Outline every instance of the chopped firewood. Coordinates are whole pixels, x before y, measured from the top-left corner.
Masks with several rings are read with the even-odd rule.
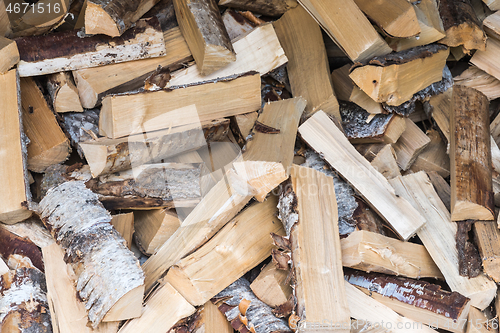
[[[359,87],[373,99],[378,102],[384,102],[391,106],[398,106],[407,101],[416,93],[435,82],[442,80],[442,74],[449,52],[447,47],[439,44],[430,44],[432,45],[421,46],[393,54],[373,58],[365,63],[357,63],[351,68],[350,77]]]
[[[9,231],[14,234],[22,238],[27,238],[40,248],[50,245],[55,242],[53,238],[48,231],[37,217],[34,216],[22,222],[11,225],[4,224],[0,224],[0,229],[4,229]]]
[[[211,300],[226,317],[234,329],[242,333],[250,332],[261,333],[271,332],[290,333],[293,332],[285,320],[277,317],[272,312],[272,308],[261,301],[255,296],[250,288],[250,283],[244,278],[240,278],[216,295]]]
[[[234,331],[230,323],[217,307],[217,306],[210,301],[207,301],[200,310],[194,321],[190,326],[193,326],[192,333],[203,333],[207,332],[228,333],[233,333]]]
[[[486,35],[482,29],[481,26],[469,0],[464,1],[456,0],[439,0],[439,13],[441,17],[446,34],[446,37],[440,40],[440,43],[453,47],[461,45],[464,47],[467,52],[474,49],[484,51],[486,46]]]
[[[446,179],[450,174],[450,159],[447,153],[446,143],[442,139],[440,134],[435,130],[430,130],[426,133],[430,140],[430,142],[427,146],[417,157],[409,169],[414,172],[425,171],[428,173],[434,171],[436,172]],[[416,140],[416,135],[413,139]]]
[[[405,240],[409,239],[425,222],[423,218],[405,199],[397,197],[385,177],[373,168],[369,162],[355,150],[344,135],[324,113],[318,112],[299,128],[299,132],[304,140],[315,150],[324,156],[325,160],[351,184],[361,195],[381,216],[385,221],[389,223],[398,235]]]
[[[164,43],[168,53],[163,56],[154,58],[131,61],[90,68],[80,69],[72,72],[77,85],[81,102],[84,108],[92,108],[101,103],[102,98],[107,94],[137,89],[142,87],[144,83],[144,79],[158,68],[158,66],[172,70],[178,69],[182,63],[187,62],[191,57],[191,53],[178,27],[173,27],[163,33]]]
[[[29,187],[27,164],[27,147],[28,140],[23,131],[22,119],[22,115],[20,107],[21,101],[21,95],[17,70],[13,69],[5,74],[0,74],[0,99],[2,102],[2,107],[0,113],[2,120],[2,125],[0,128],[0,140],[2,143],[0,150],[0,155],[7,157],[0,160],[0,180],[6,184],[8,190],[0,192],[0,221],[4,223],[11,224],[22,221],[30,217],[32,213],[26,208],[26,203],[31,201],[31,193]]]
[[[252,112],[247,114],[237,115],[231,118],[231,126],[232,132],[237,140],[238,144],[242,147],[244,146],[254,125],[257,120],[258,116],[258,112]]]
[[[47,194],[40,203],[38,211],[44,224],[48,227],[54,237],[64,250],[66,262],[71,265],[77,277],[76,287],[79,297],[86,302],[85,308],[89,311],[88,316],[93,328],[97,327],[101,321],[116,321],[141,316],[142,310],[142,299],[144,292],[144,274],[132,252],[124,245],[125,241],[110,224],[111,216],[98,201],[97,195],[86,189],[83,182],[69,181],[49,190]]]
[[[197,152],[202,160],[208,168],[216,181],[220,181],[224,176],[227,171],[233,167],[233,162],[242,161],[241,150],[238,145],[232,142],[217,142],[215,143],[210,143],[210,145],[198,150]]]
[[[138,318],[130,320],[123,325],[118,333],[135,333],[139,332],[158,333],[165,333],[181,319],[188,317],[196,312],[195,308],[183,298],[181,294],[168,283],[162,281],[159,288],[149,295],[145,302],[144,311],[142,316]]]
[[[476,221],[473,225],[476,243],[478,247],[482,262],[483,272],[498,283],[500,280],[500,232],[496,223],[489,221]]]
[[[74,30],[33,37],[25,37],[16,39],[21,59],[18,66],[20,76],[32,76],[48,74],[128,61],[161,56],[165,54],[165,46],[161,29],[157,18],[152,18],[138,21],[135,27],[130,29],[120,37],[113,38],[100,35],[96,35],[88,37],[82,36],[80,32]]]
[[[346,238],[341,239],[342,257],[342,266],[349,267],[369,272],[377,272],[412,278],[416,278],[429,277],[442,279],[443,277],[439,269],[433,261],[424,246],[391,238],[375,233],[367,231],[355,231]]]
[[[376,56],[380,56],[390,53],[392,50],[371,25],[369,21],[364,15],[353,0],[335,0],[335,2],[320,0],[299,0],[299,2],[314,18],[330,37],[349,57],[353,61],[363,61]]]
[[[236,55],[223,22],[219,9],[215,0],[173,0],[176,14],[180,29],[190,49],[199,71],[202,76],[210,74],[237,60]]]
[[[156,4],[160,0],[88,0],[85,12],[85,33],[90,35],[101,34],[107,35],[113,37],[119,37]]]
[[[333,179],[313,169],[292,165],[290,181],[284,184],[281,191],[278,208],[280,218],[291,243],[292,267],[295,279],[294,288],[294,294],[297,300],[297,314],[301,321],[310,322],[319,322],[325,320],[344,325],[349,325],[349,312],[344,288],[342,284],[342,256],[339,239],[337,202],[335,198]],[[326,257],[317,256],[317,252],[330,254]],[[331,303],[332,298],[337,301]]]
[[[52,111],[49,107],[40,89],[32,78],[20,78],[21,94],[21,99],[24,130],[30,141],[28,148],[28,169],[37,172],[44,172],[46,168],[52,165],[64,162],[69,156],[71,150],[69,140],[63,132],[58,123]]]
[[[67,333],[117,333],[119,322],[100,323],[94,330],[87,325],[88,320],[85,305],[78,297],[73,278],[74,273],[71,267],[64,262],[64,253],[59,245],[54,244],[42,248],[42,252],[44,257],[47,285],[47,297],[50,308],[50,310],[54,332]]]
[[[273,239],[268,235],[272,233],[284,235],[283,228],[276,217],[277,209],[277,197],[271,197],[262,203],[255,203],[244,210],[225,226],[211,239],[204,245],[193,253],[179,261],[168,271],[165,280],[180,292],[188,302],[194,305],[202,305],[224,289],[227,285],[243,276],[248,271],[268,257],[273,247]]]
[[[430,171],[428,174],[430,180],[436,192],[443,203],[449,212],[451,209],[451,187],[441,175],[434,171]]]
[[[458,253],[458,257],[459,261],[458,264],[459,272],[461,276],[470,277],[474,277],[478,276],[481,272],[481,259],[476,245],[472,243],[469,239],[469,233],[471,230],[472,224],[475,222],[471,220],[464,221],[456,221],[458,227],[456,235],[456,245]]]
[[[453,332],[463,332],[469,308],[469,299],[457,292],[449,292],[441,289],[441,286],[423,281],[416,280],[391,276],[378,273],[367,273],[350,269],[346,269],[344,275],[346,281],[347,281],[376,300],[410,319],[427,324],[435,323],[437,327],[444,327]],[[451,328],[452,323],[455,327]]]
[[[291,91],[294,96],[300,96],[307,101],[306,109],[303,115],[303,119],[306,119],[318,110],[322,110],[340,120],[339,108],[338,103],[333,90],[327,55],[320,27],[301,5],[289,10],[277,21],[273,24],[281,44],[289,60],[287,66],[287,71],[291,87]]]
[[[432,117],[436,122],[439,128],[449,143],[450,141],[450,115],[452,108],[452,102],[453,88],[450,88],[443,93],[433,96],[429,100],[429,104],[431,111]]]
[[[18,50],[16,42],[8,39],[4,37],[0,33],[0,74],[4,74],[10,69],[18,63],[20,59]]]
[[[372,161],[370,161],[371,165],[386,178],[390,179],[401,175],[399,167],[396,160],[396,154],[393,148],[390,144],[387,144],[379,151]]]
[[[37,269],[24,267],[16,270],[9,271],[0,277],[0,307],[2,310],[0,313],[0,331],[8,333],[21,333],[25,332],[52,333],[51,317],[49,311],[49,305],[47,299],[47,288],[44,274]]]
[[[218,6],[225,6],[236,9],[240,10],[244,10],[253,12],[267,16],[279,16],[291,9],[297,7],[298,3],[294,0],[274,0],[270,1],[264,0],[219,0]]]
[[[493,137],[492,135],[490,138],[491,147],[492,163],[493,170],[497,172],[498,173],[500,173],[500,150],[498,146]]]
[[[488,100],[492,100],[500,97],[500,81],[496,78],[492,76],[480,69],[472,65],[458,76],[454,78],[455,84],[470,87],[480,91],[487,96]]]
[[[482,93],[472,88],[457,85],[453,88],[452,109],[450,116],[451,138],[450,136],[451,185],[452,189],[451,200],[452,221],[458,221],[470,219],[489,220],[494,220],[494,208],[492,188],[492,168],[490,134],[489,113],[489,101]]]
[[[132,93],[121,95],[112,95],[104,98],[99,121],[99,129],[101,134],[114,139],[137,133],[191,124],[196,124],[214,119],[256,111],[261,106],[260,85],[260,74],[253,72],[242,75],[190,86],[152,92]]]
[[[432,258],[441,271],[452,291],[455,291],[471,299],[471,305],[475,306],[481,309],[486,308],[496,295],[496,287],[495,283],[482,274],[474,278],[461,277],[458,270],[458,264],[459,260],[456,245],[455,236],[457,232],[457,227],[456,223],[450,223],[451,217],[449,213],[434,189],[427,176],[423,171],[418,173],[407,175],[403,177],[397,177],[389,181],[399,196],[405,198],[425,217],[426,224],[416,233],[426,248]]]
[[[360,9],[378,26],[389,36],[405,38],[412,37],[418,35],[421,31],[417,16],[412,4],[405,0],[388,0],[380,1],[376,3],[369,0],[354,0]]]
[[[56,112],[83,112],[83,110],[78,93],[78,91],[73,81],[69,72],[60,72],[48,76],[47,88],[52,102],[53,107]]]
[[[29,259],[30,264],[35,267],[42,272],[44,272],[44,263],[42,258],[42,254],[38,246],[34,244],[31,240],[24,238],[18,236],[5,229],[1,228],[0,231],[0,257],[2,257],[9,262],[11,256],[21,256]],[[12,269],[16,269],[14,266]]]
[[[500,1],[496,0],[483,0],[483,2],[487,5],[490,10],[495,11],[500,10]]]
[[[245,35],[254,29],[257,26],[238,12],[231,9],[227,9],[222,16],[223,23],[226,28],[229,37],[232,41],[241,36]]]
[[[473,56],[470,60],[470,62],[480,69],[493,76],[497,79],[500,79],[500,68],[498,65],[498,56],[500,49],[500,40],[496,38],[490,36],[487,41],[486,46],[486,50],[484,51],[479,50],[475,52]]]
[[[12,32],[11,28],[11,22],[9,18],[8,14],[6,10],[6,5],[4,1],[0,1],[0,36],[10,36],[11,32]]]
[[[349,100],[363,108],[371,114],[376,114],[385,113],[383,108],[381,104],[375,101],[362,90],[354,84]],[[350,81],[350,77],[349,78]]]
[[[9,268],[2,258],[0,256],[0,276],[5,274],[5,273],[9,272]]]
[[[406,122],[404,118],[398,115],[392,114],[378,114],[369,119],[371,115],[365,110],[353,103],[340,101],[340,114],[342,118],[342,126],[348,139],[352,143],[396,143],[400,137],[406,130]]]
[[[87,141],[96,140],[99,130],[98,126],[99,120],[100,109],[87,109],[83,112],[72,112],[59,114],[62,118],[61,125],[71,142],[72,147],[76,148],[79,156],[83,159],[84,157],[84,153],[79,144],[79,143]]]
[[[262,270],[255,280],[251,283],[250,288],[259,299],[268,305],[274,308],[282,304],[286,303],[292,293],[292,289],[287,280],[288,275],[288,271],[277,269],[275,263],[268,263]]]
[[[397,52],[409,49],[415,47],[430,44],[438,41],[446,36],[444,29],[443,24],[438,12],[436,0],[423,0],[412,3],[421,31],[418,36],[407,38],[390,39],[389,45]]]
[[[233,45],[237,60],[224,67],[204,77],[196,65],[190,66],[172,73],[172,77],[166,86],[184,85],[194,83],[200,83],[205,81],[247,72],[250,71],[255,71],[263,75],[273,70],[286,63],[288,60],[281,46],[272,24],[266,24],[256,28],[245,36],[235,41]]]
[[[158,209],[156,210],[134,211],[135,229],[135,240],[142,252],[151,255],[156,252],[158,248],[168,240],[180,226],[181,222],[174,211],[165,209]]]
[[[475,307],[471,307],[468,318],[467,326],[465,332],[468,333],[488,333],[492,331],[494,332],[498,332],[498,323],[493,323],[491,316],[487,315],[486,311],[482,312]]]
[[[134,212],[129,212],[131,213],[126,213],[114,215],[112,217],[111,223],[118,233],[124,238],[129,249],[131,249],[132,243],[132,238],[134,231]]]
[[[406,125],[406,129],[399,138],[399,140],[393,145],[396,155],[396,160],[399,166],[403,170],[408,170],[417,158],[431,142],[431,139],[411,120],[405,117]]]
[[[500,38],[500,13],[496,12],[484,19],[483,24],[483,28],[486,33],[492,37],[497,39]]]

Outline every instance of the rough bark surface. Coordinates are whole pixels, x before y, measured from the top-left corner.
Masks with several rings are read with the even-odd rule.
[[[299,4],[294,0],[253,0],[220,0],[218,4],[221,6],[225,6],[236,9],[249,11],[257,13],[268,16],[279,16],[283,14],[288,10],[297,6]]]
[[[363,139],[383,142],[384,133],[387,131],[389,124],[395,115],[391,114],[376,114],[368,123],[367,120],[370,115],[366,110],[351,102],[340,101],[339,103],[342,120],[342,125],[346,135],[349,140],[361,140]]]
[[[77,149],[78,153],[81,158],[85,158],[83,151],[79,145],[81,142],[93,140],[99,132],[98,126],[100,109],[95,109],[88,109],[83,112],[73,113],[65,113],[61,115],[63,120],[61,125],[68,135],[72,146]],[[96,134],[92,137],[91,133]]]
[[[458,226],[456,237],[456,245],[458,253],[459,265],[459,272],[461,276],[465,276],[471,278],[478,276],[482,272],[481,265],[482,261],[477,247],[469,238],[469,233],[471,230],[474,221],[470,220],[462,221],[456,222]]]
[[[21,255],[29,258],[34,266],[42,272],[44,271],[44,266],[43,262],[42,255],[40,248],[27,238],[23,238],[18,236],[3,228],[0,228],[0,256],[8,260],[11,255]]]

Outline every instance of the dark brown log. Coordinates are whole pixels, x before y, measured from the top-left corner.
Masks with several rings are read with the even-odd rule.
[[[479,254],[478,250],[476,246],[469,238],[469,233],[475,221],[468,220],[466,221],[458,221],[456,222],[458,226],[456,237],[456,245],[458,253],[459,265],[459,272],[461,276],[465,276],[471,278],[478,276],[481,272],[481,258]],[[488,222],[493,224],[495,222]]]
[[[220,0],[218,4],[220,6],[225,6],[236,9],[241,10],[245,10],[261,14],[267,16],[279,16],[283,14],[288,10],[297,6],[299,4],[294,0]]]
[[[8,260],[11,255],[21,255],[25,257],[29,258],[34,267],[38,269],[42,272],[44,272],[44,266],[43,262],[42,255],[40,248],[27,238],[23,238],[16,235],[3,228],[0,228],[0,256]]]

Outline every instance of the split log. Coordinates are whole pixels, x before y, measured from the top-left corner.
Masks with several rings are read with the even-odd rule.
[[[69,72],[61,72],[53,74],[48,77],[47,88],[53,107],[56,112],[83,112],[83,110],[78,93],[78,91],[73,81]]]
[[[26,37],[16,39],[21,59],[18,66],[20,76],[31,76],[42,75],[91,67],[134,60],[161,56],[165,54],[165,46],[161,29],[157,18],[139,20],[134,28],[130,29],[120,37],[113,38],[100,35],[86,37],[76,30],[49,34],[44,36]]]
[[[93,35],[98,34],[102,34],[114,37],[119,37],[156,4],[160,0],[88,0],[85,12],[85,33]]]
[[[34,216],[22,222],[11,225],[4,224],[0,224],[0,229],[5,229],[13,234],[25,239],[29,239],[31,241],[40,248],[50,245],[55,242],[53,238],[46,228],[42,224],[38,217]]]
[[[247,34],[257,26],[255,24],[236,11],[231,9],[227,9],[222,15],[222,20],[223,22],[229,37],[231,41],[235,40],[241,36],[243,36]]]
[[[81,69],[72,72],[75,79],[81,102],[84,108],[92,108],[101,103],[103,97],[109,94],[129,91],[141,88],[144,84],[144,80],[160,66],[171,71],[178,69],[182,64],[192,59],[191,53],[179,28],[176,26],[163,33],[165,47],[168,51],[166,55],[149,59],[144,59],[119,63],[96,67]]]
[[[162,281],[160,287],[157,289],[146,299],[143,314],[141,317],[126,322],[119,331],[119,333],[134,333],[139,332],[164,333],[174,326],[178,321],[195,313],[196,309],[182,297],[180,293],[169,284]]]
[[[195,333],[215,332],[222,333],[235,333],[230,323],[221,311],[212,302],[208,301],[198,311],[194,316],[192,323],[190,323],[190,332]],[[167,333],[173,333],[172,331]]]
[[[71,151],[70,142],[59,126],[55,117],[52,111],[49,107],[40,89],[32,78],[20,78],[21,96],[21,101],[23,118],[24,130],[30,141],[28,148],[28,169],[35,172],[44,172],[49,166],[63,162],[68,158]]]
[[[359,87],[373,99],[378,102],[384,102],[391,106],[398,106],[407,101],[416,93],[430,85],[441,80],[443,71],[449,52],[447,47],[437,44],[431,44],[392,54],[374,58],[364,63],[356,63],[351,69],[350,77],[354,82]],[[397,78],[396,82],[393,81]]]
[[[405,118],[406,124],[406,130],[402,134],[397,142],[393,145],[396,155],[396,160],[400,168],[405,171],[409,169],[419,155],[431,142],[430,138],[417,126],[414,122],[407,118]]]
[[[483,2],[487,5],[490,10],[495,11],[500,10],[500,2],[497,0],[483,0]]]
[[[49,311],[49,305],[47,301],[47,288],[44,274],[35,268],[22,268],[10,271],[0,277],[0,307],[2,310],[0,314],[0,330],[10,333],[36,332],[43,333],[52,333],[51,317]]]
[[[430,98],[428,103],[431,113],[432,117],[436,122],[439,128],[449,143],[450,141],[450,115],[452,108],[452,104],[453,88],[451,88],[442,93],[434,96]]]
[[[19,62],[20,58],[19,53],[16,42],[12,40],[8,39],[4,37],[0,33],[0,74],[4,74]]]
[[[468,318],[467,327],[465,333],[483,333],[490,332],[492,329],[494,333],[499,330],[493,328],[494,327],[486,314],[475,308],[471,307]]]
[[[72,145],[77,151],[82,160],[84,157],[84,153],[80,146],[80,142],[95,140],[99,131],[98,127],[99,119],[100,109],[88,109],[83,112],[72,112],[59,114],[62,118],[61,125],[65,132],[67,133]]]
[[[411,3],[403,0],[385,0],[376,3],[368,0],[354,0],[358,6],[367,16],[369,18],[389,36],[394,37],[408,38],[418,35],[421,31],[421,30],[416,13]]]
[[[159,210],[134,211],[135,229],[135,240],[141,252],[151,255],[157,251],[174,233],[180,226],[181,222],[174,211],[165,209],[157,209]]]
[[[492,76],[480,69],[474,66],[471,66],[454,79],[456,85],[460,85],[470,87],[482,92],[490,101],[500,97],[500,81],[496,78]]]
[[[70,181],[51,189],[39,204],[39,213],[43,222],[49,229],[54,237],[64,250],[66,262],[71,265],[77,277],[76,289],[80,298],[86,303],[85,307],[88,311],[88,316],[93,328],[97,327],[101,321],[117,321],[142,316],[142,297],[144,293],[144,275],[135,256],[126,248],[124,240],[110,224],[111,216],[98,201],[97,195],[86,189],[83,182]]]
[[[219,0],[218,6],[224,6],[241,10],[249,11],[267,16],[279,16],[291,9],[297,7],[298,3],[294,0],[275,0],[271,1],[259,0],[255,1],[243,0]]]
[[[440,43],[453,47],[462,45],[467,52],[474,49],[484,51],[486,46],[486,35],[482,29],[477,17],[470,2],[471,1],[443,0],[439,0],[439,13],[441,17],[446,34],[446,37],[440,40]]]
[[[26,203],[31,201],[31,193],[29,187],[27,164],[27,147],[28,140],[23,131],[22,119],[22,115],[20,107],[21,101],[21,94],[17,70],[13,69],[5,74],[0,74],[0,100],[2,100],[2,108],[0,112],[2,119],[2,126],[0,129],[0,140],[3,144],[1,145],[0,152],[1,156],[9,156],[0,161],[0,179],[4,184],[8,184],[8,191],[3,191],[0,195],[0,222],[11,224],[22,221],[30,217],[32,213],[26,208]]]
[[[288,271],[284,270],[278,269],[275,264],[271,262],[265,266],[255,280],[251,283],[250,288],[259,299],[268,305],[274,308],[286,303],[292,294],[292,288],[288,282]]]
[[[9,272],[9,268],[5,262],[1,257],[0,259],[0,276],[5,274],[5,273]]]
[[[134,216],[133,211],[129,213],[125,213],[114,215],[112,216],[111,223],[118,233],[125,239],[127,247],[131,250],[132,242],[132,237],[134,233]]]
[[[451,202],[452,221],[457,221],[470,219],[489,220],[494,220],[494,208],[492,188],[492,168],[489,117],[489,101],[482,93],[474,89],[456,85],[453,90],[452,111],[450,115],[451,137],[450,137],[451,185],[452,189]]]
[[[376,273],[368,273],[347,269],[345,270],[344,279],[362,291],[393,310],[410,319],[436,327],[443,327],[452,332],[463,332],[465,325],[469,309],[469,299],[457,292],[449,292],[441,289],[441,286],[423,281],[397,277]]]
[[[378,56],[390,53],[391,49],[376,31],[361,11],[353,0],[342,1],[336,0],[334,2],[322,0],[299,0],[299,3],[310,13],[329,36],[348,56],[353,61],[363,61]]]
[[[439,132],[435,130],[429,130],[427,133],[430,142],[424,150],[419,154],[409,169],[414,172],[423,171],[429,173],[433,171],[445,178],[450,175],[450,159],[447,153],[447,145],[443,141]]]
[[[263,75],[285,64],[288,60],[277,36],[272,24],[264,24],[256,28],[245,36],[235,41],[233,47],[236,54],[236,60],[225,67],[205,76],[202,75],[198,67],[194,65],[188,67],[172,73],[172,77],[167,86],[172,86],[199,83],[218,78],[244,73],[250,71],[255,71]]]
[[[47,295],[52,321],[54,332],[67,333],[116,333],[118,329],[118,322],[101,323],[94,329],[86,325],[88,321],[85,305],[78,297],[77,291],[73,279],[69,272],[73,273],[71,267],[64,262],[64,254],[60,246],[54,243],[54,244],[42,248],[46,271]]]
[[[500,79],[500,68],[498,65],[498,56],[500,49],[500,39],[489,37],[486,43],[486,47],[485,51],[479,50],[475,52],[473,56],[470,60],[470,62],[480,69],[493,76],[497,79]]]
[[[241,148],[244,146],[254,125],[258,118],[258,112],[252,112],[247,114],[237,115],[231,118],[231,128],[232,132]]]
[[[428,173],[429,178],[436,192],[443,203],[449,212],[451,209],[451,188],[450,186],[443,177],[436,172],[432,171]]]
[[[331,122],[326,114],[318,112],[299,128],[299,132],[304,140],[315,150],[324,156],[325,160],[350,183],[382,218],[389,223],[398,235],[405,240],[409,239],[425,222],[423,218],[405,199],[397,197],[385,177],[375,170],[365,158],[358,153],[339,129]]]
[[[342,284],[342,257],[338,227],[338,217],[337,202],[334,189],[333,179],[313,169],[297,166],[292,166],[290,180],[282,187],[278,204],[279,215],[291,244],[292,268],[295,277],[294,294],[297,300],[297,315],[303,322],[320,322],[324,320],[343,325],[350,325],[349,312],[344,288]],[[317,256],[317,252],[330,254],[326,258]],[[331,303],[332,298],[337,301]]]
[[[413,8],[416,14],[421,31],[418,36],[407,38],[399,38],[390,40],[389,44],[394,50],[398,52],[419,46],[430,44],[438,41],[446,36],[441,18],[438,11],[438,6],[436,0],[422,0],[419,2],[413,2]]]
[[[353,103],[340,101],[340,113],[342,121],[342,126],[348,139],[352,143],[396,143],[402,134],[406,131],[407,121],[401,116],[393,114],[377,114],[372,117],[368,112]]]
[[[385,178],[390,179],[401,175],[399,167],[396,161],[396,155],[392,145],[388,144],[382,148],[370,163],[376,170],[382,174]]]
[[[6,10],[6,6],[4,2],[5,1],[0,1],[0,36],[4,37],[10,35],[12,31],[11,28],[11,23]]]
[[[219,9],[215,0],[173,0],[176,14],[180,29],[190,49],[199,71],[202,76],[208,75],[222,68],[236,60],[236,55],[224,25],[222,19]]]
[[[29,267],[34,267],[44,273],[44,262],[42,258],[42,254],[38,246],[28,239],[20,237],[16,235],[5,229],[1,228],[0,231],[0,257],[4,258],[10,266],[9,260],[13,257],[17,256],[21,256],[28,259],[26,260],[30,263]],[[17,269],[17,267],[13,267],[10,269]]]
[[[339,108],[338,103],[333,90],[328,59],[320,27],[301,5],[289,10],[277,21],[273,23],[280,42],[289,60],[287,66],[287,71],[293,96],[300,96],[307,101],[306,109],[303,115],[303,119],[306,119],[318,110],[322,110],[340,120]]]
[[[223,313],[234,329],[242,333],[247,332],[263,333],[270,332],[291,333],[292,331],[286,321],[275,316],[270,307],[258,299],[253,293],[250,288],[250,283],[244,278],[240,278],[226,288],[214,297],[212,301],[219,309]]]
[[[464,221],[457,221],[456,223],[458,227],[456,237],[456,245],[458,253],[458,260],[459,258],[458,266],[459,272],[461,276],[469,277],[470,278],[478,276],[481,272],[481,258],[477,247],[469,238],[469,233],[474,222],[471,220]]]
[[[429,277],[442,279],[443,276],[425,248],[424,246],[391,238],[375,233],[367,231],[355,231],[346,238],[341,239],[342,257],[342,266],[349,267],[368,272],[377,272],[418,279],[424,277]]]
[[[495,222],[487,221],[476,221],[473,226],[476,241],[482,261],[483,271],[497,283],[500,281],[500,232]]]
[[[496,12],[495,12],[484,19],[483,24],[483,28],[486,33],[490,36],[497,39],[500,38],[500,13]]]
[[[225,226],[211,239],[204,245],[193,253],[179,261],[168,271],[165,280],[181,293],[187,301],[196,306],[204,304],[222,290],[268,257],[274,247],[272,238],[268,235],[272,233],[284,235],[283,228],[275,216],[277,200],[274,196],[261,203],[255,203],[244,210]],[[207,286],[207,281],[211,282]]]
[[[119,138],[132,134],[203,122],[218,118],[251,112],[259,109],[261,103],[260,88],[260,74],[253,72],[242,75],[214,81],[208,81],[204,84],[194,85],[174,89],[151,92],[134,93],[108,96],[104,98],[99,121],[99,128],[100,134],[112,138]]]
[[[471,299],[470,304],[484,310],[496,295],[496,287],[495,283],[482,274],[474,278],[463,277],[459,275],[458,266],[459,261],[456,246],[455,236],[457,232],[457,225],[454,223],[450,223],[451,216],[435,191],[424,171],[402,177],[397,177],[389,181],[399,196],[407,199],[425,218],[427,222],[417,233],[419,237],[434,261],[441,271],[452,291],[455,291]]]
[[[233,167],[234,162],[242,161],[242,152],[238,145],[230,141],[226,142],[220,142],[212,143],[198,150],[197,152],[202,161],[207,167],[216,181],[220,181],[224,177],[225,173]]]

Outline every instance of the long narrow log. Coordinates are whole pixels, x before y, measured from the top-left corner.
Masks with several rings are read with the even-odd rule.
[[[144,275],[135,256],[126,248],[124,240],[110,224],[111,218],[109,214],[98,201],[97,195],[86,189],[83,182],[71,181],[62,184],[50,190],[40,203],[38,211],[44,224],[48,227],[54,237],[64,250],[66,262],[72,265],[77,277],[76,289],[80,298],[85,301],[89,319],[93,328],[97,327],[102,320],[109,321],[116,321],[140,316],[142,312],[142,298],[144,291]]]
[[[408,170],[413,163],[423,150],[429,145],[431,141],[429,137],[411,120],[409,118],[405,118],[406,125],[406,129],[399,138],[397,142],[393,145],[395,152],[396,156],[396,160],[399,166],[403,170]]]
[[[262,0],[219,0],[218,6],[225,6],[236,9],[249,11],[268,16],[279,16],[291,9],[297,7],[298,3],[294,0],[274,0],[270,1]]]

